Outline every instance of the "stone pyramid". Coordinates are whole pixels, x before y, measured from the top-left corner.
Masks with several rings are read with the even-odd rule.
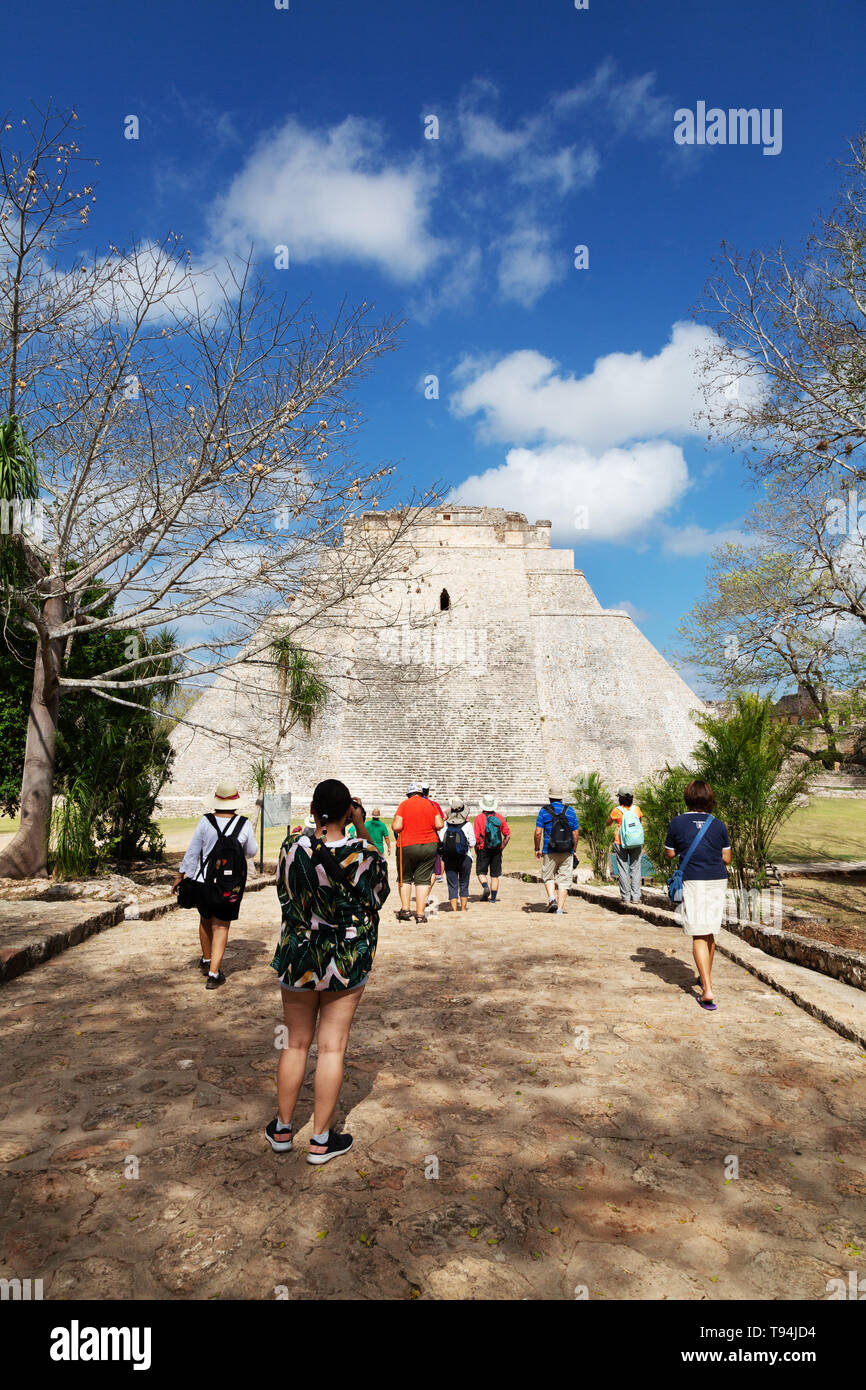
[[[516,813],[537,809],[555,783],[567,790],[578,775],[597,770],[612,790],[622,782],[636,782],[666,763],[687,759],[698,734],[689,714],[704,706],[623,611],[603,610],[570,550],[550,548],[550,523],[499,509],[445,504],[411,531],[411,560],[376,596],[359,594],[348,625],[305,637],[328,677],[332,695],[308,736],[295,727],[284,740],[273,767],[278,791],[292,791],[295,806],[306,807],[317,780],[339,776],[368,807],[395,808],[411,780],[429,780],[437,800],[458,792],[474,807],[481,793],[493,792],[504,810]],[[211,732],[176,729],[174,779],[161,798],[165,812],[177,814],[197,813],[219,779],[232,776],[247,790],[255,751],[270,751],[276,727],[276,677],[245,679],[242,665],[222,676],[201,696],[191,716]],[[390,525],[390,513],[367,513],[344,532],[343,547],[350,551],[362,532]]]

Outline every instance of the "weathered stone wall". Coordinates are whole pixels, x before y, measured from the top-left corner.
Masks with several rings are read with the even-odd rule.
[[[625,614],[603,610],[570,551],[550,549],[550,523],[528,524],[522,516],[496,509],[444,507],[436,519],[411,533],[415,556],[405,574],[356,599],[349,626],[325,627],[305,638],[327,669],[333,695],[309,736],[292,730],[274,765],[278,788],[305,800],[321,777],[339,776],[370,804],[392,809],[411,780],[428,776],[438,797],[459,792],[474,806],[482,793],[493,792],[507,811],[529,810],[545,800],[551,781],[570,785],[576,773],[598,770],[613,788],[622,780],[637,780],[669,760],[685,759],[696,741],[689,711],[702,705]],[[258,747],[268,751],[275,735],[277,695],[275,677],[241,667],[219,679],[197,704],[194,717],[215,732],[195,735],[177,730],[174,778],[162,800],[166,809],[210,791],[218,779],[231,776],[245,784]],[[375,515],[359,519],[357,528],[388,526],[389,519]],[[447,592],[448,610],[439,608],[443,590]]]

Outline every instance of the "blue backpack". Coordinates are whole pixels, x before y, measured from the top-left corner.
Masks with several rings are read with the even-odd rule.
[[[712,814],[708,814],[706,820],[683,856],[678,867],[674,871],[667,885],[668,896],[672,904],[679,905],[683,899],[683,872],[692,854],[708,829],[711,822],[715,819]]]

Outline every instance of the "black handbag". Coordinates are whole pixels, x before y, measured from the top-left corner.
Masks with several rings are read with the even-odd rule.
[[[197,903],[196,883],[194,879],[184,877],[178,886],[176,892],[178,907],[184,909],[189,909],[195,907]]]

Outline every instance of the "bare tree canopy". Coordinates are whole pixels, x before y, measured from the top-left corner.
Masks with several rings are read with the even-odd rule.
[[[95,196],[74,136],[76,117],[51,110],[0,131],[0,378],[13,438],[7,449],[8,471],[22,486],[4,493],[15,531],[16,579],[3,585],[6,614],[33,634],[37,655],[18,837],[0,859],[0,874],[44,872],[57,708],[61,693],[87,688],[111,700],[136,702],[136,690],[168,677],[155,675],[144,647],[102,674],[74,680],[64,676],[65,648],[79,631],[173,629],[188,679],[197,681],[270,647],[276,615],[299,614],[290,629],[300,644],[304,625],[322,618],[339,623],[341,599],[383,577],[401,530],[375,531],[343,561],[336,548],[345,520],[379,504],[391,468],[359,468],[350,454],[359,419],[349,392],[395,342],[397,323],[374,321],[370,306],[341,307],[331,323],[272,294],[247,262],[216,266],[203,281],[192,274],[177,239],[108,248],[102,257],[75,257],[74,246]],[[25,447],[36,457],[39,502],[26,503]],[[97,578],[110,604],[96,605],[90,596]],[[318,569],[324,548],[330,564]]]
[[[742,255],[724,244],[698,312],[718,335],[704,360],[708,422],[719,435],[750,448],[749,461],[762,476],[783,476],[799,484],[838,470],[855,483],[866,477],[866,142],[866,132],[851,142],[839,200],[833,212],[822,218],[800,254],[791,254],[781,245],[774,250]],[[720,395],[726,403],[722,411],[716,406]]]
[[[801,253],[793,256],[783,247],[742,256],[724,245],[700,311],[717,335],[703,357],[706,418],[713,432],[746,451],[746,460],[760,480],[763,497],[745,521],[751,545],[723,547],[712,555],[706,594],[681,624],[689,658],[728,695],[749,689],[778,693],[793,681],[807,696],[826,741],[825,761],[837,760],[839,728],[863,717],[866,668],[866,497],[859,492],[866,474],[866,133],[852,142],[837,207],[820,219]]]

